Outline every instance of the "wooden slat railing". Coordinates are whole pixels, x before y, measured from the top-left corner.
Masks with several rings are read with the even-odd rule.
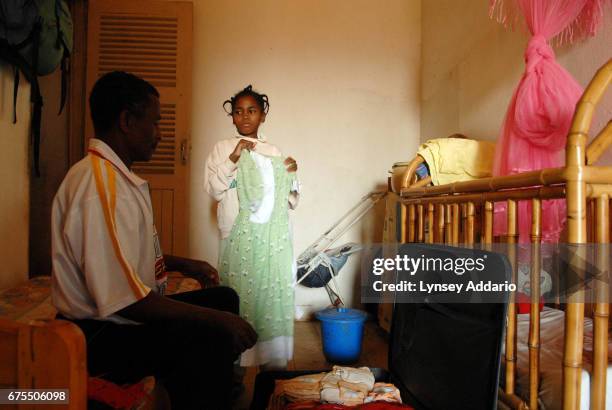
[[[539,313],[542,225],[542,200],[564,198],[567,205],[567,241],[572,244],[584,244],[590,239],[606,246],[597,252],[597,265],[603,272],[609,272],[610,202],[612,195],[612,167],[593,165],[612,143],[612,126],[609,122],[587,148],[588,134],[595,107],[612,79],[612,59],[596,73],[578,104],[567,140],[565,167],[528,172],[509,176],[486,178],[437,186],[426,186],[431,180],[416,180],[415,171],[424,160],[418,156],[410,164],[403,178],[400,200],[408,209],[401,214],[408,234],[401,237],[411,242],[443,243],[472,245],[478,238],[485,246],[493,243],[494,203],[507,202],[507,231],[508,255],[516,281],[516,245],[518,238],[518,202],[530,200],[532,204],[531,244],[531,300],[528,344],[529,356],[529,392],[528,403],[516,395],[516,330],[517,322],[515,301],[512,295],[508,308],[505,360],[505,385],[498,395],[504,402],[518,409],[537,409],[540,378],[540,317]],[[579,408],[582,365],[585,305],[582,292],[576,292],[568,298],[565,308],[565,338],[563,364],[563,408],[567,410]],[[595,288],[597,300],[593,305],[594,331],[593,371],[591,379],[590,404],[593,409],[605,409],[609,310],[608,300],[609,286],[601,280]],[[585,247],[577,247],[571,264],[580,269],[585,268],[586,252]],[[483,222],[476,228],[476,215],[479,209]],[[587,219],[590,199],[594,205]]]

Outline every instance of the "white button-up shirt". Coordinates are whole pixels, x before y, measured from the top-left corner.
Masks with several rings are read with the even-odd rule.
[[[60,313],[69,318],[78,319],[88,318],[113,321],[119,323],[134,323],[114,313],[144,298],[152,289],[163,288],[165,277],[162,254],[154,224],[148,183],[130,171],[113,150],[101,140],[90,139],[89,154],[70,169],[55,196],[52,209],[52,301]]]

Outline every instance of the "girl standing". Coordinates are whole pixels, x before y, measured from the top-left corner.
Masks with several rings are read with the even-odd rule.
[[[207,192],[217,200],[217,216],[221,239],[218,267],[222,284],[235,288],[240,297],[240,315],[252,325],[259,335],[257,344],[242,355],[240,365],[279,369],[285,368],[293,353],[293,340],[294,294],[292,285],[295,268],[287,209],[293,209],[297,206],[298,196],[295,174],[297,163],[292,157],[283,158],[279,149],[266,141],[258,129],[265,120],[269,107],[267,95],[256,92],[249,85],[223,104],[238,132],[236,137],[217,142],[206,162],[205,181]]]

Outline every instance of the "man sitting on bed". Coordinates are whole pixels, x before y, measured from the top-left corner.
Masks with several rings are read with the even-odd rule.
[[[163,257],[154,224],[148,183],[129,170],[134,161],[149,161],[161,137],[159,128],[160,114],[159,93],[150,83],[128,73],[112,72],[101,77],[94,86],[90,96],[90,109],[96,137],[89,140],[89,154],[69,170],[54,199],[52,213],[52,298],[60,317],[71,320],[83,330],[87,341],[88,370],[91,376],[101,376],[118,384],[135,382],[148,375],[155,375],[168,390],[173,408],[229,408],[233,363],[240,353],[254,345],[257,335],[251,326],[238,316],[238,296],[231,288],[217,287],[165,297],[165,269],[206,276],[218,284],[217,271],[206,262],[171,256]]]

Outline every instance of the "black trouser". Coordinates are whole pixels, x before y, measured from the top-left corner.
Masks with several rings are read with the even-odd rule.
[[[216,410],[230,409],[233,363],[237,357],[232,351],[231,342],[226,336],[212,328],[178,321],[171,323],[151,325],[121,325],[109,322],[94,320],[73,320],[86,335],[88,368],[90,376],[99,376],[118,384],[137,382],[145,376],[152,375],[162,382],[169,393],[173,409],[207,409]],[[239,300],[237,295],[231,288],[217,287],[168,296],[173,299],[200,306],[237,313],[239,309]]]

